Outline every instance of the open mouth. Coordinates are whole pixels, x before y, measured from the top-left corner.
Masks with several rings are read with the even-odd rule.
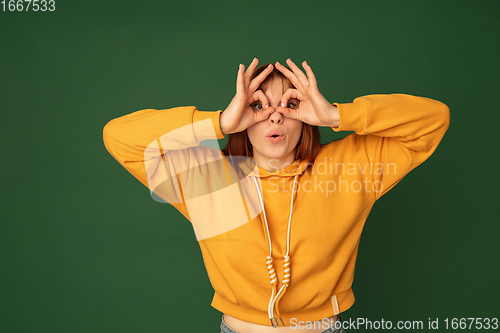
[[[284,137],[284,135],[277,134],[273,134],[266,137],[271,143],[277,143],[281,142]]]

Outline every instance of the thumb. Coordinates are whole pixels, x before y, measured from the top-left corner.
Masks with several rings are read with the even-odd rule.
[[[296,109],[291,109],[284,107],[279,107],[278,106],[277,111],[287,118],[296,119],[298,119],[298,113]]]
[[[275,110],[273,107],[269,106],[269,107],[259,112],[255,113],[254,114],[254,123],[256,123],[268,119],[269,117]]]

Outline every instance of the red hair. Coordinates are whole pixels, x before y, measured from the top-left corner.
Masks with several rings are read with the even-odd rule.
[[[297,150],[295,156],[295,160],[308,161],[313,163],[321,147],[320,139],[320,135],[318,127],[303,122],[301,136],[296,146]],[[246,129],[245,131],[229,134],[227,143],[222,152],[227,156],[244,156],[253,157],[253,147],[248,137]],[[282,81],[286,80],[294,89],[296,87],[281,72],[274,67],[273,70],[266,78],[257,89],[264,90],[273,77],[280,77]],[[251,77],[253,79],[261,73],[270,64],[268,63],[257,67]]]

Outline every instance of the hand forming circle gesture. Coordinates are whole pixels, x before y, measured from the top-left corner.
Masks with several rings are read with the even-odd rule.
[[[275,109],[269,106],[269,101],[262,90],[256,90],[265,79],[273,71],[273,66],[269,65],[265,70],[252,80],[250,79],[258,63],[258,58],[254,59],[246,71],[244,65],[240,64],[237,76],[237,88],[236,94],[229,105],[220,115],[220,126],[222,133],[229,134],[243,131],[254,124],[267,119]],[[254,112],[250,105],[256,101],[260,101],[264,109],[259,112]]]
[[[307,74],[307,76],[288,58],[287,63],[292,71],[277,62],[276,67],[283,75],[289,79],[296,88],[291,88],[284,92],[281,100],[282,106],[277,110],[286,117],[300,120],[311,125],[334,127],[338,126],[338,112],[337,108],[328,102],[319,91],[314,74],[310,67],[305,60],[302,64]],[[301,102],[297,109],[291,109],[283,107],[287,105],[289,99],[296,98]]]

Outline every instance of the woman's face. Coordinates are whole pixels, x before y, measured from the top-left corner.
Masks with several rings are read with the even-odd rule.
[[[269,171],[275,171],[283,168],[294,161],[298,142],[301,136],[303,122],[294,119],[286,118],[279,112],[282,94],[289,88],[293,88],[287,80],[275,75],[270,80],[266,87],[263,91],[269,101],[269,107],[273,107],[276,110],[266,120],[256,123],[247,129],[247,134],[253,147],[253,157],[259,166]],[[299,100],[295,99],[290,99],[287,106],[291,109],[297,109],[299,105]],[[259,100],[251,105],[255,112],[260,112],[264,109]]]

